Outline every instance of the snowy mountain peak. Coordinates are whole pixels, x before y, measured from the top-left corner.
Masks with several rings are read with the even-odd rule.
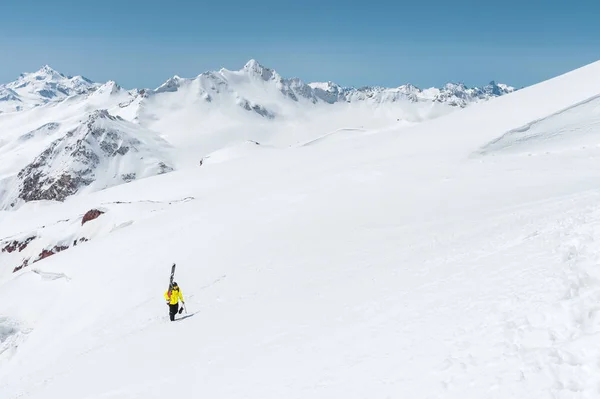
[[[270,80],[276,78],[274,79],[280,78],[278,74],[273,70],[262,65],[254,59],[250,59],[245,65],[242,70],[250,74],[261,78],[266,81]]]
[[[123,120],[123,118],[116,116],[111,115],[106,109],[100,109],[94,111],[90,113],[87,119],[88,122],[94,122],[99,119],[107,119],[115,121],[118,120]]]
[[[121,88],[115,81],[111,80],[110,80],[98,88],[98,92],[103,92],[107,93],[112,94],[118,93],[121,89]]]
[[[228,103],[240,105],[245,109],[270,109],[269,105],[261,103],[263,99],[253,98],[257,92],[248,87],[240,88],[240,81],[236,76],[244,76],[251,82],[269,85],[275,93],[295,102],[308,101],[313,104],[323,102],[331,104],[341,102],[369,101],[376,104],[391,103],[398,101],[444,103],[451,106],[465,107],[471,102],[484,100],[513,92],[515,88],[493,82],[481,88],[469,88],[461,83],[448,83],[439,89],[435,88],[423,90],[412,84],[406,84],[395,88],[375,87],[368,86],[360,88],[344,87],[331,81],[305,84],[300,78],[285,79],[274,70],[263,65],[255,59],[250,59],[239,71],[223,69],[215,72],[205,72],[191,79],[182,78],[176,75],[166,81],[154,90],[130,90],[126,92],[113,80],[99,85],[82,76],[71,77],[63,74],[46,65],[36,72],[22,74],[16,81],[0,86],[0,113],[20,111],[52,102],[58,102],[73,95],[90,94],[94,92],[95,102],[103,101],[110,97],[122,97],[118,104],[122,109],[130,104],[139,104],[134,99],[141,100],[153,94],[191,90],[207,102],[211,102],[216,96],[229,96]],[[246,99],[240,102],[239,98]],[[275,115],[274,111],[268,114]]]
[[[341,87],[335,83],[330,81],[326,81],[328,82],[312,82],[308,84],[308,86],[314,89],[319,89],[325,91],[336,91],[340,89]]]
[[[255,59],[251,59],[244,65],[243,69],[246,70],[262,70],[264,67]]]
[[[35,107],[51,102],[61,101],[67,97],[74,95],[87,93],[95,89],[98,85],[88,79],[81,76],[77,76],[73,77],[65,75],[55,70],[46,64],[36,72],[26,73],[21,74],[17,80],[4,85],[0,85],[0,92],[5,94],[9,89],[11,96],[1,95],[3,103],[0,103],[0,112],[12,112]]]
[[[360,88],[344,87],[332,81],[305,83],[300,78],[284,78],[274,70],[261,64],[255,59],[251,59],[238,71],[223,68],[218,71],[210,71],[204,72],[194,78],[186,79],[176,76],[169,79],[151,93],[159,96],[151,101],[187,101],[196,98],[204,104],[212,103],[222,107],[240,107],[250,114],[270,119],[280,119],[285,117],[285,113],[276,111],[291,100],[295,103],[307,102],[313,104],[358,103],[367,102],[374,106],[397,103],[440,103],[453,107],[464,107],[473,102],[487,100],[510,92],[506,87],[494,84],[481,89],[477,88],[467,88],[463,83],[449,83],[440,89],[434,88],[423,90],[412,84],[406,84],[395,88],[375,87],[368,86]],[[159,94],[168,92],[179,92],[168,100]],[[419,116],[415,120],[422,120],[424,116]],[[184,108],[183,103],[176,106]]]
[[[447,90],[451,90],[455,91],[460,90],[466,90],[467,88],[465,84],[461,82],[455,83],[457,82],[447,82],[443,87],[443,89]]]
[[[22,82],[26,83],[32,81],[40,81],[61,80],[67,78],[65,75],[57,71],[48,65],[44,65],[38,70],[34,72],[26,72],[19,75],[17,81],[10,83],[13,84],[18,82]]]
[[[422,90],[414,85],[410,83],[398,87],[400,88],[398,89],[408,92],[421,92]]]
[[[489,94],[493,95],[498,96],[510,93],[515,91],[515,88],[501,83],[499,84],[494,81],[491,81],[490,83],[482,88],[483,91]]]
[[[177,91],[177,90],[180,86],[183,79],[177,75],[175,75],[153,91],[156,93],[168,92],[172,92]]]
[[[57,71],[48,65],[44,65],[40,70],[36,72],[36,74],[41,75],[51,76],[54,77],[66,77],[65,75]]]

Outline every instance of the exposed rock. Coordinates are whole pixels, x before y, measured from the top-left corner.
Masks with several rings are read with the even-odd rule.
[[[36,236],[33,236],[29,237],[24,241],[21,243],[20,244],[18,248],[19,252],[23,251],[28,245],[28,244],[36,238]]]
[[[3,247],[1,251],[4,252],[11,253],[15,251],[17,247],[18,242],[17,241],[13,241],[8,243]]]
[[[44,249],[32,263],[35,263],[39,261],[49,257],[55,254],[63,251],[69,248],[68,246],[57,245],[50,249]],[[28,266],[30,259],[24,259],[22,264],[18,266],[13,269],[13,273],[18,271]]]
[[[261,105],[253,105],[252,108],[253,111],[262,116],[267,118],[268,119],[274,119],[275,117],[274,113],[273,113]]]
[[[159,170],[158,174],[163,174],[168,173],[173,171],[173,168],[167,165],[163,162],[160,162],[159,165]]]
[[[275,114],[261,105],[251,103],[247,100],[242,98],[237,99],[238,105],[247,111],[252,111],[263,117],[270,119],[275,119]]]
[[[13,242],[9,242],[2,248],[1,252],[4,252],[11,253],[15,251],[17,249],[18,241],[11,241]]]
[[[54,255],[54,253],[52,250],[48,250],[44,249],[39,255],[38,259],[35,260],[34,263],[38,261],[46,258],[52,255]]]
[[[83,216],[82,221],[82,225],[83,225],[88,222],[97,218],[101,215],[105,213],[104,212],[97,209],[91,209]]]
[[[42,250],[35,259],[31,261],[32,258],[24,259],[21,265],[18,266],[13,269],[13,273],[18,271],[26,267],[31,263],[32,264],[47,258],[53,255],[71,248],[66,245],[56,245],[50,249],[46,249]],[[73,247],[81,243],[89,241],[86,237],[82,237],[73,241]],[[28,242],[29,242],[37,237],[30,237]]]
[[[78,240],[74,240],[73,245],[73,246],[77,246],[80,243],[86,242],[90,240],[86,239],[88,238],[82,237]]]
[[[58,246],[55,246],[51,249],[44,249],[39,255],[37,259],[32,262],[34,263],[44,259],[55,254],[63,251],[69,248],[68,246],[62,246],[56,245]]]
[[[34,171],[31,165],[19,173],[20,178],[24,177],[19,197],[25,201],[48,200],[64,201],[67,197],[76,193],[80,187],[86,186],[92,183],[94,179],[83,176],[73,176],[69,174],[64,174],[57,178],[45,175],[42,172]]]
[[[28,245],[28,244],[36,238],[36,236],[32,236],[22,241],[14,240],[10,242],[6,243],[6,244],[3,248],[2,246],[1,252],[4,252],[11,253],[17,250],[20,252],[24,250]]]
[[[22,269],[23,268],[28,266],[29,261],[30,260],[26,259],[22,262],[22,264],[18,266],[13,269],[13,273],[14,273]]]
[[[136,173],[126,173],[128,174],[123,174],[122,173],[121,178],[124,182],[128,183],[135,180],[136,178]]]
[[[26,202],[40,200],[64,201],[68,197],[77,193],[84,188],[90,186],[92,190],[101,189],[148,176],[170,172],[174,169],[163,160],[163,148],[157,145],[164,144],[166,149],[169,144],[162,143],[160,138],[152,137],[152,132],[146,131],[140,127],[117,116],[110,115],[106,110],[98,110],[93,112],[77,127],[51,143],[28,165],[17,174],[19,187],[17,197]],[[110,176],[107,171],[113,163],[132,165],[130,171],[123,170],[121,175]],[[58,124],[47,124],[32,132],[29,136],[50,134],[58,128]],[[7,205],[16,203],[8,200]],[[95,181],[103,182],[98,184],[94,186]],[[138,132],[141,139],[136,138]]]

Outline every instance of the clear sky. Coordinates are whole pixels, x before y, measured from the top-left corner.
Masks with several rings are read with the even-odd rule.
[[[243,0],[206,1],[156,0],[78,0],[0,0],[0,82],[12,81],[23,71],[35,71],[45,64],[69,75],[81,74],[95,81],[115,80],[124,87],[156,87],[174,74],[190,78],[204,71],[222,68],[240,69],[250,57],[276,70],[285,77],[299,77],[306,81],[331,80],[343,85],[372,85],[395,86],[409,82],[421,87],[438,86],[448,81],[460,81],[470,86],[484,84],[493,79],[520,87],[532,84],[600,59],[600,0],[502,0],[327,1]]]

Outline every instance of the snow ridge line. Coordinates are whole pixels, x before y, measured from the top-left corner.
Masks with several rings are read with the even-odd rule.
[[[583,105],[587,104],[600,98],[600,94],[599,94],[560,110],[556,112],[530,122],[520,127],[510,130],[493,140],[489,142],[473,153],[474,156],[480,155],[478,156],[486,155],[495,151],[504,149],[515,145],[524,142],[537,138],[540,135],[521,137],[515,138],[513,142],[510,137],[516,134],[526,132],[536,125],[546,120],[557,116]],[[508,141],[503,147],[495,148],[494,147],[503,141]]]
[[[136,204],[140,203],[161,204],[166,204],[170,205],[175,203],[188,202],[196,199],[196,198],[192,196],[188,196],[181,199],[174,200],[168,201],[148,200],[128,201],[121,201],[107,202],[100,204],[103,205],[110,205],[114,204],[118,205],[125,204]]]

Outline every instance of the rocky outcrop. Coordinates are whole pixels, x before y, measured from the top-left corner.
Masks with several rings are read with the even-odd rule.
[[[22,264],[18,266],[13,269],[13,273],[14,273],[20,270],[29,265],[29,261],[30,260],[26,259],[22,262]]]
[[[63,251],[69,248],[68,246],[62,246],[59,245],[55,246],[51,249],[44,249],[39,255],[37,259],[32,262],[34,263],[44,259],[55,254]]]
[[[81,225],[83,225],[88,222],[97,218],[101,215],[105,213],[104,212],[97,209],[92,209],[87,212],[84,215],[82,219]]]
[[[253,104],[247,100],[242,98],[238,98],[237,102],[239,106],[246,110],[246,111],[250,111],[254,112],[259,115],[268,119],[275,119],[275,114],[263,106],[257,104]]]
[[[83,237],[73,241],[73,245],[71,246],[76,246],[81,243],[89,241],[87,238]]]
[[[139,178],[168,172],[173,170],[166,158],[168,144],[154,134],[132,123],[110,114],[104,109],[91,113],[79,126],[53,142],[28,165],[17,174],[17,180],[19,184],[18,195],[13,201],[19,199],[26,202],[38,200],[50,200],[61,201],[85,188],[96,184],[99,189],[131,181]],[[116,175],[110,170],[122,172]]]
[[[23,260],[21,264],[13,269],[13,273],[18,271],[32,264],[47,258],[70,248],[69,246],[65,245],[56,245],[51,248],[47,248],[42,250],[35,258],[27,258]],[[73,246],[76,246],[78,244],[89,240],[83,237],[78,240],[74,240]],[[30,259],[34,259],[33,261]]]
[[[28,245],[29,243],[35,239],[36,239],[36,236],[31,236],[21,241],[18,240],[14,240],[3,244],[4,245],[1,250],[1,252],[11,253],[16,251],[20,252],[24,250]]]

